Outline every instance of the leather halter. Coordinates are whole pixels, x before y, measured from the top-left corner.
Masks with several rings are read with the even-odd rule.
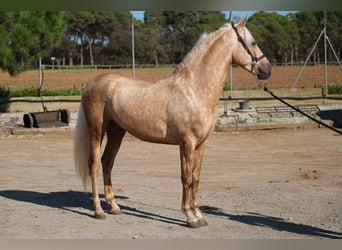
[[[252,61],[251,66],[252,66],[251,71],[252,71],[256,63],[265,57],[266,57],[263,53],[261,56],[257,57],[253,55],[253,54],[247,45],[245,41],[240,35],[237,30],[237,29],[233,24],[232,27],[234,30],[237,36],[238,40],[242,45],[243,47],[246,51],[251,57]]]

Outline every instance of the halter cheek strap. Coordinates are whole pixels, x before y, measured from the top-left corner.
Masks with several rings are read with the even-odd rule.
[[[252,67],[251,69],[252,71],[256,63],[265,57],[265,56],[263,53],[261,56],[257,57],[253,55],[253,54],[249,48],[246,43],[243,39],[238,32],[236,27],[233,24],[232,27],[236,34],[238,38],[238,40],[242,45],[246,51],[251,57],[252,61],[251,65]]]

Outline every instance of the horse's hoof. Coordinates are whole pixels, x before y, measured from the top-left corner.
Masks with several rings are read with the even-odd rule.
[[[104,212],[102,212],[96,213],[95,211],[95,217],[96,219],[105,220],[106,218],[106,214],[105,216]]]
[[[124,212],[120,209],[111,209],[110,213],[116,215],[124,214],[122,213]]]
[[[201,219],[198,219],[198,221],[201,227],[202,226],[207,226],[208,225],[207,221],[203,218],[199,218]]]
[[[191,228],[200,228],[201,226],[200,222],[198,221],[200,220],[195,220],[193,221],[187,222],[187,225]]]

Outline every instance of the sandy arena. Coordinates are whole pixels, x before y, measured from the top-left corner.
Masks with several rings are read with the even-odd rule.
[[[204,157],[200,187],[200,196],[201,208],[209,224],[199,229],[190,229],[185,226],[185,217],[180,210],[181,202],[181,185],[178,147],[143,142],[129,135],[125,138],[112,175],[117,201],[124,211],[123,215],[107,215],[107,221],[94,220],[91,194],[83,192],[81,183],[75,173],[73,163],[73,129],[58,129],[52,133],[40,133],[19,135],[1,135],[0,144],[1,152],[0,201],[1,239],[52,239],[105,238],[132,239],[199,238],[203,239],[224,238],[232,239],[319,238],[342,238],[342,136],[324,128],[317,129],[290,129],[284,130],[225,132],[212,134]],[[103,203],[104,210],[108,211],[109,206]],[[102,173],[100,178],[102,186]]]

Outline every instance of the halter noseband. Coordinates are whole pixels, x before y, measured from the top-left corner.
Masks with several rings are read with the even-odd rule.
[[[252,66],[251,71],[252,71],[256,63],[265,57],[265,56],[263,53],[262,55],[258,57],[254,56],[250,49],[249,48],[246,43],[243,39],[238,32],[236,27],[233,24],[232,27],[234,30],[238,38],[238,40],[242,45],[243,47],[246,51],[251,57],[252,61],[251,66]]]

